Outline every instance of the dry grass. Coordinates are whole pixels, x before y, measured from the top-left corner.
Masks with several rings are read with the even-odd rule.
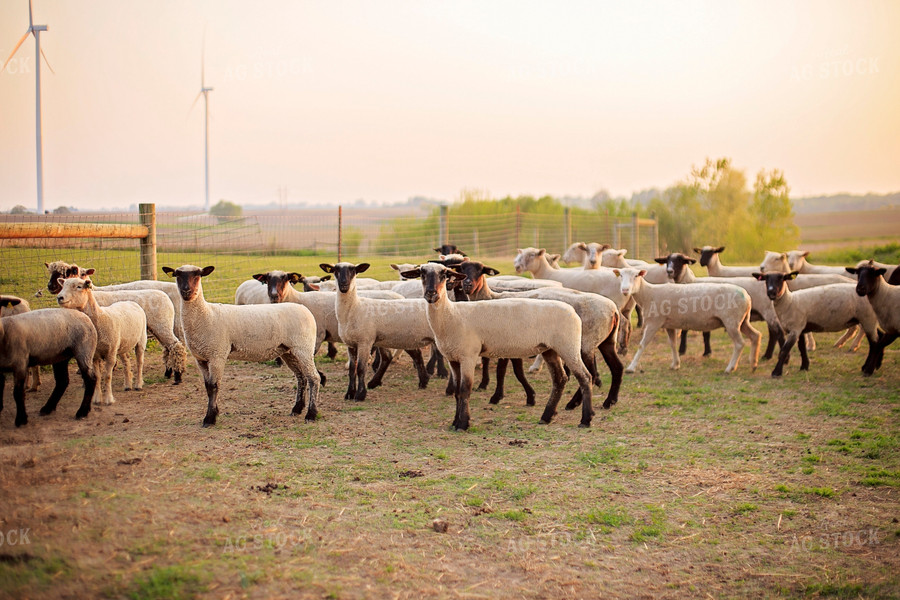
[[[0,414],[0,530],[29,529],[30,544],[0,547],[0,597],[224,598],[370,598],[794,597],[895,597],[900,591],[900,526],[897,522],[900,479],[900,350],[890,350],[878,375],[864,380],[858,371],[864,357],[829,348],[834,336],[820,336],[809,374],[796,372],[797,357],[782,380],[771,380],[768,364],[752,375],[745,360],[733,376],[722,374],[729,351],[724,335],[714,335],[714,357],[702,360],[695,338],[679,372],[669,371],[667,345],[660,334],[643,359],[645,373],[627,377],[618,406],[598,413],[590,430],[577,429],[578,415],[563,411],[549,427],[536,424],[543,406],[528,408],[511,377],[501,405],[488,406],[486,392],[473,394],[473,428],[467,433],[449,432],[453,409],[440,380],[419,392],[408,358],[391,367],[384,384],[362,404],[343,400],[343,362],[319,361],[330,378],[320,400],[320,419],[311,425],[288,416],[294,384],[289,371],[269,365],[232,363],[220,396],[222,411],[215,429],[200,429],[206,397],[194,367],[179,388],[160,381],[161,354],[151,351],[143,392],[118,393],[118,405],[94,409],[85,421],[72,420],[80,388],[74,382],[52,417],[36,415],[50,387],[28,397],[30,425],[15,430],[12,405]],[[548,391],[545,374],[532,377],[542,398]],[[449,523],[447,534],[432,529],[434,518]]]

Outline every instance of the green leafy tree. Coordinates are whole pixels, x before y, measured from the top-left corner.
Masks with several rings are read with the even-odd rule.
[[[242,206],[224,200],[220,200],[219,202],[210,208],[210,214],[219,218],[219,221],[227,220],[228,217],[238,217],[242,215]]]
[[[750,211],[757,245],[760,251],[769,250],[787,250],[797,246],[799,239],[799,230],[795,223],[792,203],[789,196],[790,190],[782,171],[774,169],[770,172],[762,170],[757,174]]]

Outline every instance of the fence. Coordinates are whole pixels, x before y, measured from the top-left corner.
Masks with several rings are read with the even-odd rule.
[[[46,263],[61,259],[96,271],[93,280],[100,285],[142,278],[165,278],[159,267],[187,264],[216,266],[216,272],[203,284],[207,299],[231,303],[235,287],[255,273],[276,269],[312,274],[319,273],[318,263],[339,260],[372,261],[371,275],[383,279],[397,277],[388,267],[389,262],[420,262],[435,256],[432,249],[445,242],[453,242],[469,254],[507,273],[518,247],[536,246],[560,253],[575,241],[600,241],[629,249],[629,257],[652,259],[657,253],[657,229],[655,220],[574,213],[568,210],[553,215],[518,212],[479,216],[455,214],[453,207],[430,207],[418,213],[411,207],[362,208],[358,207],[256,214],[238,217],[218,217],[195,213],[155,212],[155,205],[141,205],[141,211],[124,213],[76,213],[61,215],[0,215],[0,292],[25,297],[34,307],[51,306],[56,300],[46,292]]]

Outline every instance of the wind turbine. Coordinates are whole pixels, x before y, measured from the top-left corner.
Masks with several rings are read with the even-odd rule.
[[[54,72],[40,46],[40,33],[48,30],[48,25],[34,25],[33,20],[31,0],[29,0],[29,27],[13,49],[0,71],[4,71],[10,61],[25,41],[29,35],[33,35],[35,40],[36,90],[36,151],[37,173],[37,214],[43,214],[43,181],[42,148],[41,105],[40,58],[43,57],[52,74]]]
[[[204,165],[205,187],[205,198],[204,211],[208,213],[210,209],[209,194],[209,170],[208,149],[209,135],[208,137],[209,123],[208,98],[208,93],[214,90],[212,87],[206,87],[205,82],[205,31],[204,29],[203,40],[203,44],[201,54],[201,87],[199,92],[191,106],[191,111],[202,95],[204,102],[205,121],[204,132]]]

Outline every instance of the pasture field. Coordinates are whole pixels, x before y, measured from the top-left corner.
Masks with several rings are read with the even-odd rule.
[[[579,414],[562,411],[550,425],[537,424],[549,388],[546,372],[530,377],[538,391],[538,407],[526,407],[518,384],[508,377],[506,399],[491,407],[487,392],[472,393],[472,428],[466,434],[448,431],[454,408],[441,379],[418,391],[410,360],[402,358],[363,404],[345,400],[344,353],[335,361],[317,359],[329,379],[319,398],[320,419],[311,424],[289,416],[295,384],[289,370],[269,364],[230,363],[221,389],[219,422],[212,430],[200,427],[207,399],[193,364],[180,387],[163,381],[160,349],[150,349],[143,392],[118,392],[116,405],[94,408],[86,420],[74,421],[81,386],[74,380],[53,416],[37,416],[52,384],[47,372],[41,392],[28,394],[29,425],[16,430],[10,398],[0,416],[0,531],[17,533],[0,547],[0,596],[7,598],[727,598],[739,597],[894,598],[900,588],[900,348],[888,349],[882,369],[869,379],[858,373],[864,356],[830,348],[837,335],[820,334],[809,373],[799,373],[796,354],[781,380],[770,379],[771,361],[752,374],[746,351],[736,374],[723,374],[731,344],[721,331],[713,335],[714,356],[701,359],[699,336],[693,336],[680,371],[670,371],[666,336],[658,334],[643,360],[644,373],[626,375],[618,405],[597,413],[591,429],[577,429]],[[449,524],[446,533],[434,531],[434,518]]]
[[[800,229],[801,242],[800,248],[818,253],[833,248],[857,248],[863,245],[868,246],[900,241],[900,207],[867,211],[853,211],[814,213],[803,213],[795,215],[795,222]],[[811,259],[816,263],[814,255]]]

